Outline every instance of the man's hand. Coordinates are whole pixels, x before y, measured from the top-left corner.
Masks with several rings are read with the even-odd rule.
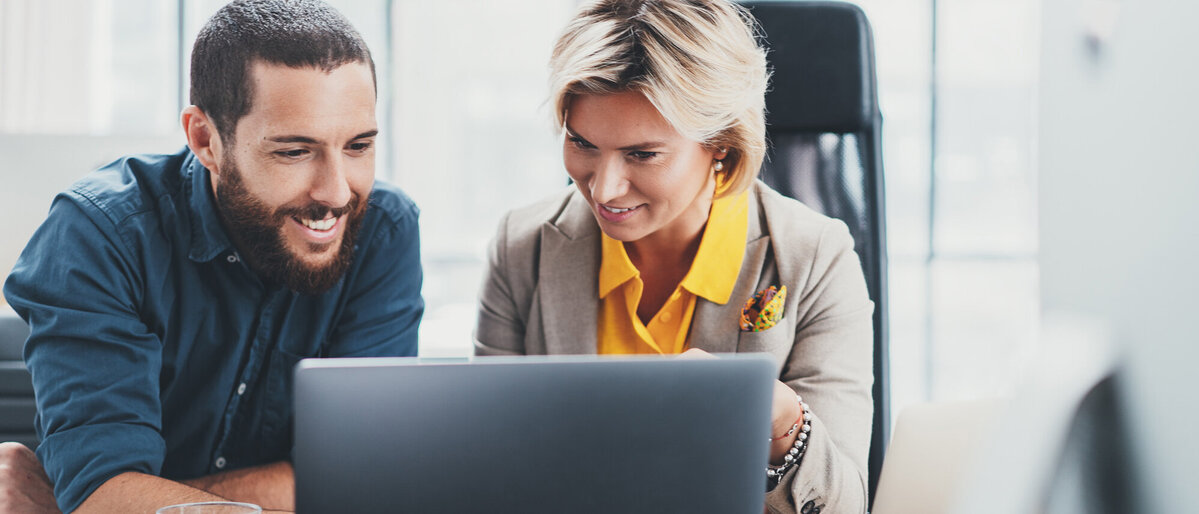
[[[53,487],[48,477],[33,451],[18,442],[0,443],[0,512],[5,513],[13,512],[28,513],[59,513],[53,493]]]

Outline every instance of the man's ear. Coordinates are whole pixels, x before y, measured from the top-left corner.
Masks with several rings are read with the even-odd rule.
[[[219,164],[222,160],[224,150],[220,135],[211,119],[198,107],[191,105],[182,110],[181,121],[188,145],[200,162],[215,176],[220,176]]]

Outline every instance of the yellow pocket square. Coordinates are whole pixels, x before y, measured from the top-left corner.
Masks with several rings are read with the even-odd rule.
[[[748,299],[742,311],[740,322],[741,331],[757,332],[766,330],[774,326],[782,319],[787,290],[785,286],[778,288],[772,286],[755,294],[752,298]]]

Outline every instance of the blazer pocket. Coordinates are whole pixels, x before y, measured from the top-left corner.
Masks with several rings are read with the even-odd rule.
[[[782,323],[763,331],[756,332],[744,331],[739,332],[737,348],[737,353],[768,353],[772,355],[780,362],[786,359],[794,342],[794,330],[789,323]]]

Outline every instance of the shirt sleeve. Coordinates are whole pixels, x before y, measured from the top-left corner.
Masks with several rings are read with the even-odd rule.
[[[418,346],[418,327],[424,312],[424,303],[421,293],[423,274],[421,264],[418,218],[419,210],[405,197],[400,197],[400,205],[396,212],[381,212],[380,225],[370,240],[359,243],[359,268],[352,280],[350,296],[335,330],[326,356],[334,357],[416,356]]]
[[[33,378],[38,414],[37,428],[41,442],[36,451],[52,482],[59,507],[66,512],[74,511],[100,484],[125,471],[158,475],[165,455],[159,393],[162,342],[139,319],[137,306],[143,289],[136,259],[118,230],[120,220],[112,219],[84,196],[68,192],[56,197],[46,221],[35,233],[6,282],[4,292],[10,304],[30,324],[31,332],[23,354]]]

